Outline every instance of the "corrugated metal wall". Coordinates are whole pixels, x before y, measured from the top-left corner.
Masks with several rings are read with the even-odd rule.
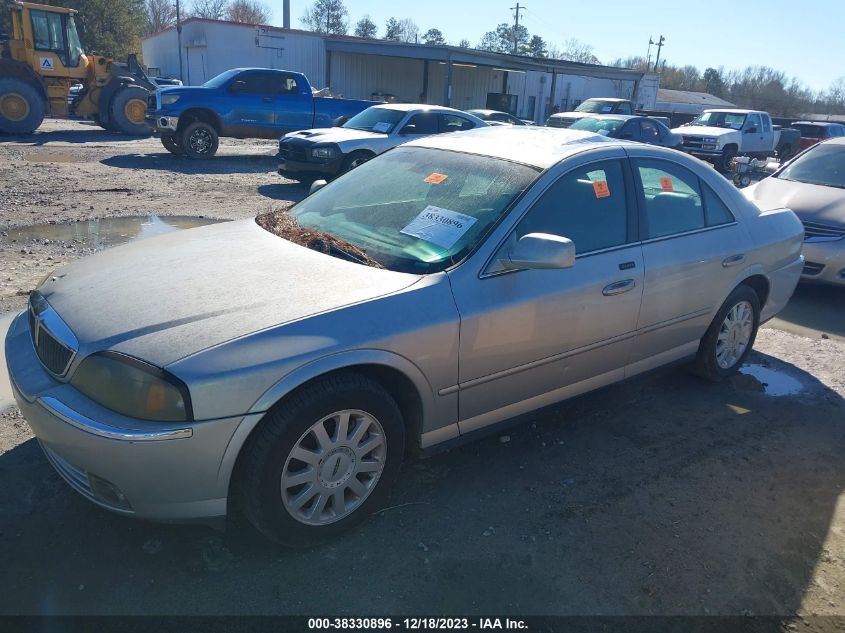
[[[334,94],[356,99],[374,99],[376,94],[393,95],[398,102],[416,102],[420,100],[423,89],[424,61],[393,57],[373,56],[333,52],[331,55],[330,86]]]

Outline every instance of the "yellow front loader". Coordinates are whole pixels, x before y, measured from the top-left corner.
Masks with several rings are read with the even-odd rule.
[[[11,34],[0,34],[0,132],[12,134],[29,134],[40,126],[45,116],[62,117],[72,115],[91,118],[105,129],[130,134],[150,134],[151,130],[145,123],[147,97],[156,90],[133,54],[126,63],[118,63],[108,57],[85,53],[82,48],[75,23],[75,10],[53,6],[14,1],[9,3],[11,14]],[[80,83],[83,87],[70,99],[71,87]]]

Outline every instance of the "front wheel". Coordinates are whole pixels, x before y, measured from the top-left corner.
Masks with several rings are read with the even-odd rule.
[[[202,121],[196,121],[186,126],[181,135],[180,140],[180,144],[184,152],[188,157],[198,159],[210,159],[215,155],[219,144],[219,138],[217,133],[213,126],[206,122]]]
[[[179,140],[175,135],[169,134],[162,134],[161,139],[162,145],[171,153],[175,155],[184,155],[184,151]]]
[[[128,85],[118,90],[111,100],[109,107],[109,128],[127,135],[148,136],[153,132],[145,120],[147,103],[148,91],[140,86]]]
[[[350,373],[321,378],[284,400],[272,410],[253,433],[240,458],[236,489],[243,511],[253,525],[271,539],[291,547],[309,546],[347,530],[367,517],[383,505],[400,469],[404,450],[404,423],[396,402],[381,385],[359,374]]]
[[[739,285],[729,296],[721,307],[701,341],[694,365],[695,372],[710,380],[717,382],[737,372],[751,351],[759,327],[760,313],[760,301],[756,292],[747,285]]]
[[[348,172],[373,158],[373,155],[367,152],[361,151],[351,153],[345,160],[338,175],[344,174]]]
[[[727,146],[722,151],[722,155],[717,159],[716,164],[717,169],[722,172],[728,172],[731,168],[731,162],[737,155],[737,150],[732,146]]]

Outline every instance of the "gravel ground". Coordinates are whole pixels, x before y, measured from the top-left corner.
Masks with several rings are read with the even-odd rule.
[[[787,327],[762,329],[745,374],[719,385],[706,384],[678,369],[665,369],[537,413],[517,428],[406,467],[390,506],[349,535],[310,551],[288,551],[273,547],[236,519],[224,535],[203,527],[157,525],[129,520],[101,511],[71,491],[48,466],[20,413],[13,407],[0,414],[0,614],[445,614],[692,614],[845,615],[845,369],[842,362],[840,294],[809,293],[820,309],[794,310]],[[0,138],[0,231],[31,224],[131,215],[200,215],[222,219],[249,217],[300,198],[305,190],[275,175],[272,142],[222,141],[220,158],[201,163],[172,157],[154,139],[126,140],[81,123],[49,122],[38,135]],[[71,240],[13,242],[0,234],[0,314],[24,306],[26,291],[54,266],[89,253],[93,247]],[[782,331],[803,327],[809,337]],[[828,304],[832,314],[818,320]]]

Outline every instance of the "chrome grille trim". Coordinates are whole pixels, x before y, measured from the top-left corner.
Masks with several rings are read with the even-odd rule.
[[[29,305],[29,321],[32,341],[37,355],[43,366],[51,373],[58,377],[63,377],[67,372],[79,348],[78,340],[68,326],[58,315],[38,291],[33,291],[30,296]]]
[[[805,232],[805,241],[813,239],[826,240],[837,240],[845,237],[845,228],[839,226],[821,223],[802,221]]]

